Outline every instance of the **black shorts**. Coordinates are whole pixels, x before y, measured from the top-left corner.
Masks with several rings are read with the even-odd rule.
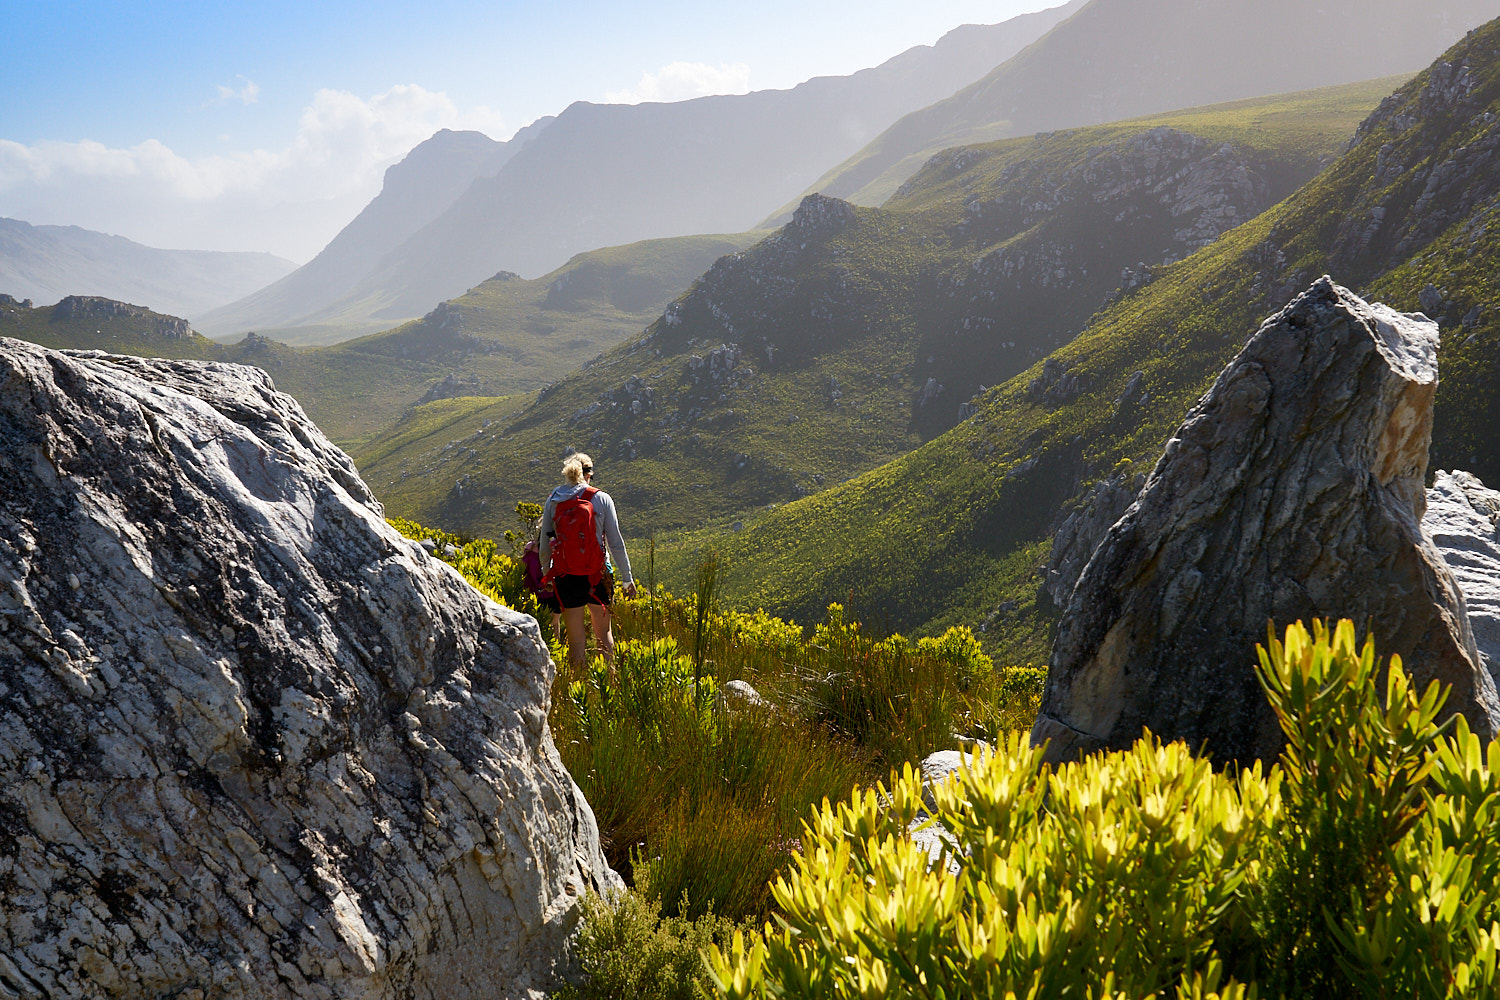
[[[537,597],[538,604],[544,609],[548,610],[555,614],[560,613],[563,607],[554,593],[553,594],[539,595]]]
[[[608,607],[612,598],[612,581],[608,575],[597,584],[590,586],[589,577],[582,575],[566,575],[553,578],[554,586],[561,605],[563,609],[582,607],[589,603]]]

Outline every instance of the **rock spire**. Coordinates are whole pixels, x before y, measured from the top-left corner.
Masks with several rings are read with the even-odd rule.
[[[1373,626],[1381,655],[1399,653],[1417,678],[1453,685],[1447,708],[1464,713],[1475,731],[1488,740],[1500,724],[1500,697],[1480,658],[1454,575],[1421,526],[1437,367],[1438,328],[1428,320],[1366,303],[1325,277],[1267,321],[1189,414],[1164,451],[1141,494],[1101,542],[1074,589],[1059,628],[1034,741],[1049,740],[1052,761],[1132,742],[1146,725],[1163,737],[1202,746],[1220,760],[1275,756],[1281,743],[1278,727],[1253,674],[1254,643],[1265,641],[1268,619],[1280,628],[1298,619],[1347,617]]]

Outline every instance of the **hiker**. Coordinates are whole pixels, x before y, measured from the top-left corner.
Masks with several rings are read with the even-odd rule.
[[[544,579],[545,571],[542,565],[538,540],[535,536],[528,540],[523,550],[521,559],[524,569],[523,586],[534,595],[540,607],[552,612],[552,621],[555,634],[560,642],[564,636],[562,625],[561,606],[557,598],[554,583]]]
[[[613,665],[613,640],[609,608],[614,582],[606,561],[606,545],[622,578],[626,596],[635,597],[636,590],[612,498],[589,484],[595,472],[590,456],[580,452],[568,456],[561,469],[566,482],[553,491],[545,505],[541,525],[540,564],[549,567],[546,578],[553,583],[561,606],[570,662],[577,668],[586,663],[586,639],[584,629],[584,607],[589,609],[600,654]]]

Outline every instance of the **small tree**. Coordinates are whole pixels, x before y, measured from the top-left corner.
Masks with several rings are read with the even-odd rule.
[[[511,548],[513,558],[519,561],[526,543],[537,535],[544,512],[544,505],[519,500],[515,506],[515,517],[519,530],[507,529],[504,534],[504,538]]]

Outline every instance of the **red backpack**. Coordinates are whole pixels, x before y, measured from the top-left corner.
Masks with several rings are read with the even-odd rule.
[[[598,490],[587,486],[580,493],[557,504],[552,515],[554,536],[551,548],[551,566],[546,579],[568,575],[587,576],[593,586],[602,580],[605,568],[605,560],[603,550],[598,541],[592,498]]]

